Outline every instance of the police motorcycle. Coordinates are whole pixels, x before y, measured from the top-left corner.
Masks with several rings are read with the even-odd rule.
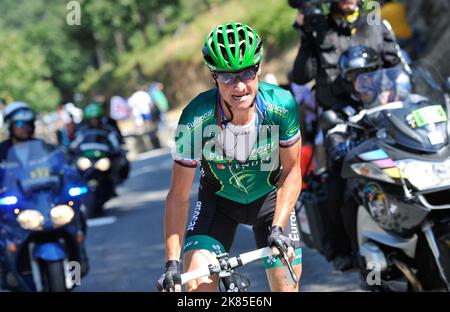
[[[16,144],[8,151],[7,160],[0,165],[0,264],[1,288],[13,291],[40,291],[60,292],[70,290],[80,283],[80,279],[88,272],[88,262],[85,246],[86,225],[80,209],[83,195],[87,190],[77,172],[67,164],[61,151],[53,148],[38,140],[34,140]]]
[[[324,117],[331,124],[344,124],[360,138],[360,143],[345,156],[341,176],[348,180],[347,189],[358,203],[357,216],[357,240],[361,274],[365,277],[370,290],[409,291],[450,290],[450,126],[448,122],[448,113],[450,109],[450,95],[445,93],[445,85],[439,75],[430,67],[423,63],[414,65],[410,68],[397,67],[360,74],[357,79],[355,88],[361,95],[365,108],[344,120],[331,111],[327,111]],[[320,249],[320,228],[312,230],[316,221],[321,222],[321,215],[313,210],[314,205],[306,203],[302,220],[308,227],[309,233],[303,234]]]
[[[79,171],[87,186],[88,190],[85,202],[85,213],[88,218],[92,218],[101,215],[105,203],[114,196],[115,189],[117,178],[117,163],[122,151],[114,147],[112,142],[115,138],[114,133],[101,129],[90,128],[82,131],[71,145],[71,151],[75,156],[74,160]]]

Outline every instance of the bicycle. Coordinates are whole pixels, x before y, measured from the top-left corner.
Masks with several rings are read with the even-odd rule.
[[[240,254],[230,258],[228,253],[225,253],[217,255],[218,264],[209,264],[209,265],[192,271],[181,274],[181,285],[184,285],[190,281],[203,277],[207,277],[215,274],[218,275],[223,284],[225,292],[246,292],[250,286],[250,281],[235,270],[249,263],[274,255],[270,247],[265,247],[263,248]],[[292,282],[297,283],[298,281],[287,255],[287,251],[281,242],[276,246],[280,250],[280,254],[284,259],[288,268]],[[174,285],[170,285],[170,291],[174,291]]]

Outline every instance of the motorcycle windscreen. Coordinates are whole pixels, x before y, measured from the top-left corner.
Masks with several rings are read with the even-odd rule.
[[[1,184],[3,187],[3,193],[10,194],[30,193],[39,190],[53,190],[59,187],[60,183],[59,173],[62,169],[65,162],[63,154],[57,149],[53,149],[49,146],[38,140],[33,140],[15,144],[8,152],[6,162],[2,163]]]
[[[389,139],[409,149],[427,152],[436,152],[448,144],[449,127],[448,122],[448,105],[443,90],[443,80],[428,68],[419,65],[412,67],[410,72],[405,71],[401,66],[360,74],[356,79],[355,88],[366,107],[376,107],[394,102],[402,102],[402,108],[382,111],[368,116],[374,127],[380,129],[385,129]]]
[[[83,134],[83,139],[79,146],[79,150],[82,156],[90,158],[101,158],[107,156],[112,150],[108,136],[108,132],[103,130],[93,129],[88,129]]]

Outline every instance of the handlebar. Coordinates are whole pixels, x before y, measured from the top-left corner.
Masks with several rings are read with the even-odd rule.
[[[214,274],[219,274],[222,272],[230,270],[264,258],[270,256],[274,255],[270,247],[266,247],[241,254],[230,258],[227,253],[223,254],[217,255],[217,257],[219,264],[210,264],[206,267],[204,267],[188,272],[181,274],[181,284],[183,285],[192,280],[198,279],[198,278],[210,276]],[[294,282],[297,283],[297,279],[294,272],[290,262],[289,262],[286,250],[284,248],[279,248],[281,254],[285,260],[291,274],[291,277]]]
[[[378,112],[386,110],[390,110],[401,109],[404,107],[403,102],[399,101],[394,101],[396,102],[392,102],[382,105],[368,109],[364,109],[362,110],[357,114],[349,117],[348,120],[351,123],[356,124],[364,118],[364,116],[372,114]]]

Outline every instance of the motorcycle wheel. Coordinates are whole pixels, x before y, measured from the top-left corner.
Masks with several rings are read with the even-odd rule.
[[[94,193],[89,193],[85,204],[86,208],[86,218],[89,219],[94,218],[100,215],[102,211],[102,207],[103,205],[101,202],[98,198],[101,195],[97,193],[99,192],[92,192]]]
[[[63,261],[58,261],[50,262],[46,261],[41,263],[41,268],[42,280],[44,291],[49,292],[66,292],[65,278],[65,274]]]

